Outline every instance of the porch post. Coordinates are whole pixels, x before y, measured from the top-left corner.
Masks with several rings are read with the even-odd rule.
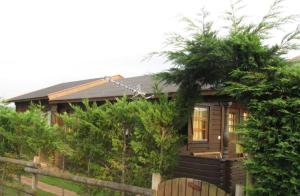
[[[223,150],[222,155],[223,159],[227,159],[228,158],[228,154],[229,138],[228,121],[228,109],[232,104],[232,102],[225,102],[223,103],[224,111],[224,121],[223,138]]]
[[[51,119],[51,125],[55,125],[55,124],[59,125],[58,116],[58,105],[56,104],[52,104],[50,105]],[[61,154],[57,151],[54,152],[54,157],[53,161],[54,165],[55,166],[61,169],[63,164],[62,163],[62,158]]]
[[[51,119],[51,123],[52,125],[57,123],[56,117],[58,110],[58,108],[56,104],[54,105],[50,105]]]

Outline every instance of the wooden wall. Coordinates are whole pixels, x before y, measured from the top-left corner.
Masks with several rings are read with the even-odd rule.
[[[203,180],[213,184],[219,185],[221,183],[220,178],[221,174],[220,161],[217,159],[207,158],[203,158],[185,155],[183,155],[179,157],[178,165],[174,171],[174,177],[185,177]]]
[[[68,103],[64,103],[52,104],[47,101],[49,100],[39,100],[41,101],[36,101],[30,102],[32,101],[17,102],[15,103],[16,107],[16,111],[18,112],[22,112],[26,111],[29,107],[31,103],[37,104],[41,104],[44,108],[44,110],[45,112],[50,111],[53,106],[57,107],[57,112],[59,113],[68,112],[70,111],[70,107]]]
[[[241,159],[233,159],[227,160],[208,158],[183,155],[179,157],[178,164],[173,173],[173,177],[181,177],[192,178],[202,180],[216,185],[224,190],[229,193],[234,193],[236,184],[241,184],[241,185],[245,184],[245,172],[242,167]]]
[[[30,103],[28,102],[17,102],[15,103],[16,107],[16,111],[19,112],[25,112],[28,108]]]
[[[207,142],[198,142],[192,141],[192,118],[190,118],[188,125],[188,141],[186,146],[182,150],[182,154],[189,155],[196,153],[207,152],[222,152],[223,148],[223,140],[224,120],[225,116],[224,112],[224,108],[220,101],[207,100],[210,102],[206,102],[196,105],[200,106],[204,106],[209,108],[209,136]],[[229,153],[229,158],[237,158],[238,156],[236,153],[236,145],[237,135],[234,133],[229,133],[229,145],[228,149]],[[236,124],[238,124],[243,112],[247,110],[241,105],[236,103],[232,103],[234,104],[229,108],[228,112],[234,112],[236,115]]]
[[[221,139],[218,139],[219,136],[222,137],[222,131],[221,133],[222,127],[222,108],[218,102],[205,102],[207,103],[202,103],[198,105],[201,106],[205,106],[209,108],[209,130],[208,141],[206,142],[198,142],[192,141],[192,118],[190,118],[188,125],[188,143],[187,147],[189,152],[191,153],[204,152],[220,152],[221,150],[222,143]]]
[[[48,111],[50,110],[50,106],[48,101],[46,100],[39,100],[35,101],[31,101],[17,102],[15,104],[17,113],[18,112],[26,112],[24,111],[28,110],[29,106],[33,103],[36,104],[40,104],[44,107],[44,111]]]

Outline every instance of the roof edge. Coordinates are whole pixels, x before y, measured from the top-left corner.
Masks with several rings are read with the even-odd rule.
[[[48,100],[48,97],[46,96],[42,97],[38,97],[25,99],[14,99],[18,97],[15,97],[5,100],[9,103],[16,103],[29,101],[44,100]]]

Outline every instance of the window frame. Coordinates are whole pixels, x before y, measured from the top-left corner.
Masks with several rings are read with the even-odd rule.
[[[202,105],[196,104],[193,108],[193,112],[191,116],[191,143],[200,143],[205,144],[209,143],[209,139],[210,125],[210,106],[206,105]],[[206,133],[207,135],[206,140],[195,140],[193,139],[194,133],[194,112],[195,108],[199,107],[197,108],[203,108],[207,109],[207,129]]]
[[[241,122],[247,122],[247,121],[249,118],[249,112],[247,111],[242,111],[241,120]]]
[[[235,127],[237,124],[238,123],[237,118],[237,113],[232,111],[231,110],[228,114],[227,120],[228,132],[231,133],[235,133],[236,127]],[[229,122],[231,120],[230,115],[232,114],[233,116],[233,117],[232,121],[233,119],[232,123],[233,122],[231,126]],[[232,131],[231,132],[230,127],[232,127]]]

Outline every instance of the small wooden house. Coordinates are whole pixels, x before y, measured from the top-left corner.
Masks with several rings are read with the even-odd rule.
[[[235,143],[238,137],[235,133],[235,125],[241,121],[246,119],[248,114],[246,109],[243,106],[224,97],[216,96],[215,92],[208,85],[202,89],[202,96],[204,101],[195,105],[193,114],[190,118],[185,133],[187,137],[185,144],[182,148],[178,166],[173,175],[177,177],[189,177],[204,180],[215,184],[229,192],[233,192],[237,184],[244,184],[245,174],[241,166],[240,161],[244,155],[240,146]],[[31,103],[41,103],[45,108],[49,115],[49,121],[53,123],[59,123],[54,113],[69,112],[70,110],[69,103],[81,103],[83,99],[88,99],[93,102],[102,102],[106,100],[113,100],[126,94],[129,98],[135,96],[134,90],[143,92],[145,96],[152,96],[155,82],[151,75],[137,76],[139,77],[124,78],[118,75],[108,78],[100,78],[71,82],[56,85],[29,93],[10,99],[10,101],[15,103],[17,111],[26,111]],[[179,88],[175,85],[168,85],[160,84],[160,88],[172,98]]]

